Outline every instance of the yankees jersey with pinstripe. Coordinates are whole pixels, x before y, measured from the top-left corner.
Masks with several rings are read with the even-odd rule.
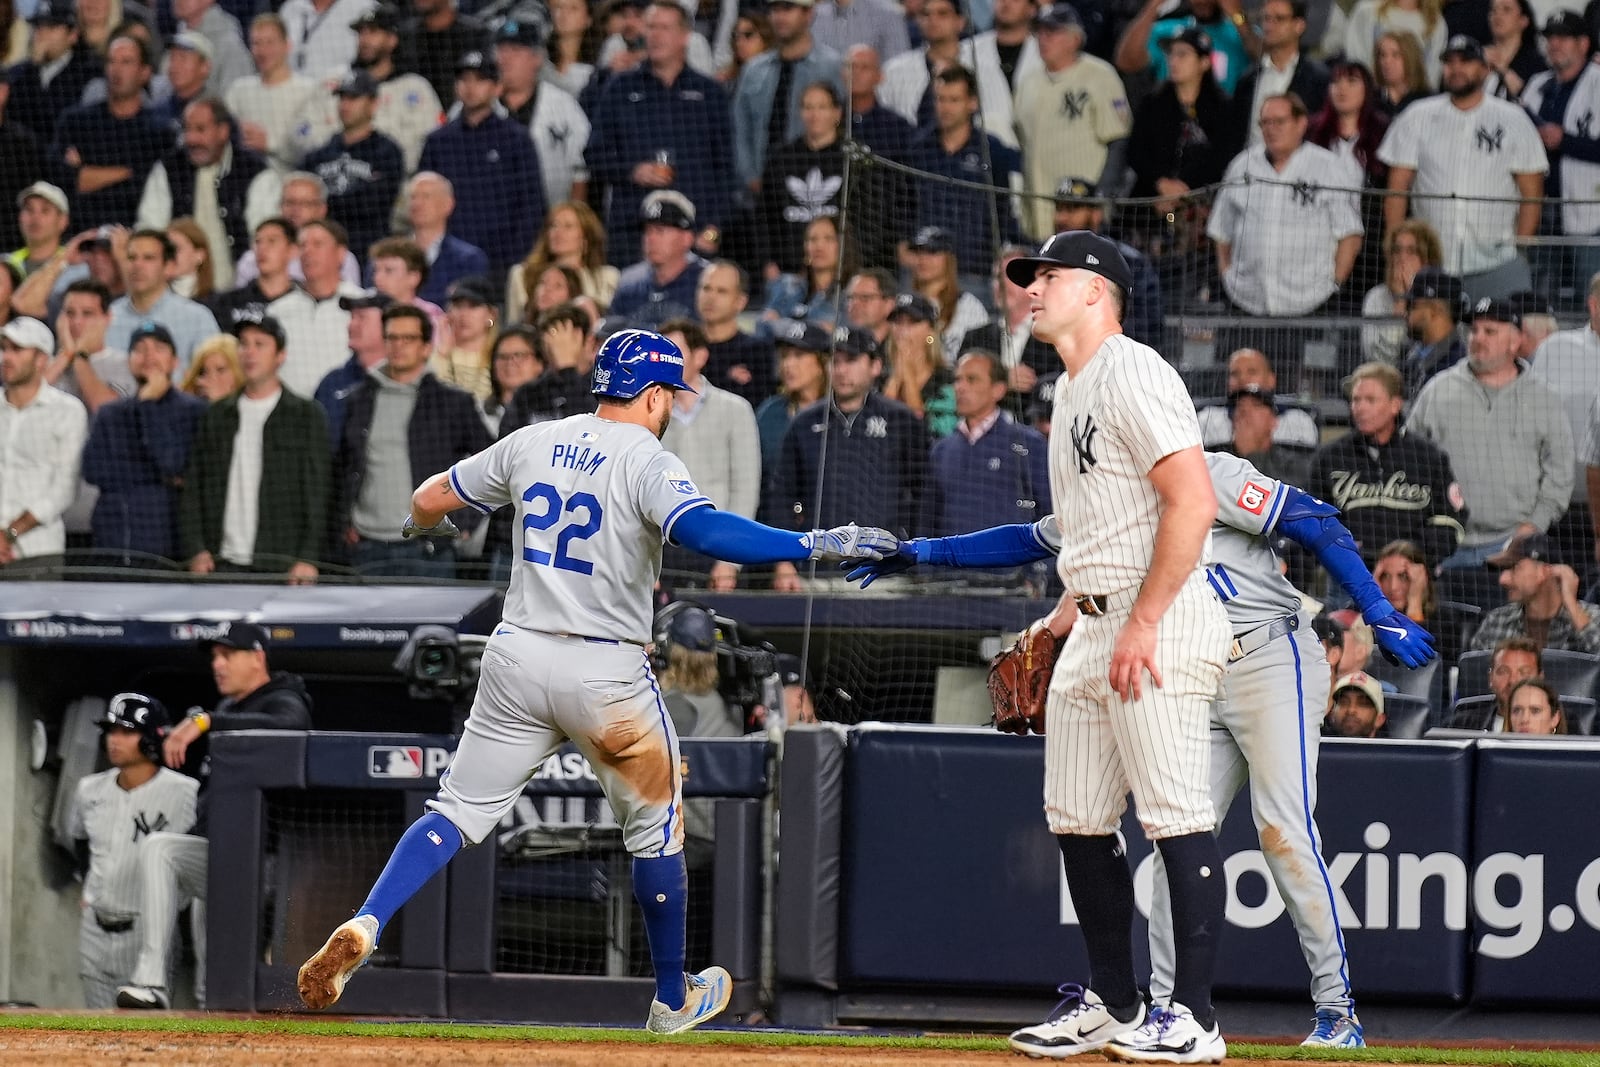
[[[1415,101],[1395,117],[1379,148],[1378,157],[1386,165],[1416,171],[1411,190],[1412,215],[1432,224],[1442,241],[1444,270],[1455,275],[1480,273],[1508,263],[1516,257],[1515,225],[1521,197],[1514,175],[1548,172],[1548,159],[1533,122],[1520,106],[1486,94],[1475,108],[1463,112],[1447,93]]]
[[[449,472],[450,485],[465,502],[485,513],[514,502],[513,570],[501,618],[510,625],[533,631],[648,643],[653,614],[651,596],[660,571],[662,548],[678,518],[694,508],[714,506],[692,481],[685,464],[643,427],[584,414],[521,428],[485,450],[454,465]]]
[[[1162,503],[1147,474],[1164,456],[1202,444],[1194,405],[1176,370],[1153,349],[1118,333],[1108,338],[1077,375],[1063,373],[1055,389],[1050,440],[1050,474],[1055,513],[1063,529],[1072,532],[1058,554],[1057,568],[1066,588],[1076,594],[1110,594],[1139,586],[1150,569]],[[1210,539],[1208,534],[1200,562],[1209,561]]]
[[[77,784],[69,819],[69,837],[89,841],[89,866],[84,885],[83,900],[102,920],[113,921],[132,918],[139,913],[140,886],[137,850],[144,838],[155,832],[187,833],[195,822],[198,781],[163,767],[147,782],[129,791],[117,784],[117,768],[84,777]]]

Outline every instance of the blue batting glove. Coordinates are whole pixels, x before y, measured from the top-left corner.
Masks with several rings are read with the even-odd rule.
[[[1397,609],[1387,615],[1369,622],[1373,631],[1376,644],[1390,662],[1414,669],[1425,665],[1436,657],[1433,635]]]
[[[869,587],[877,578],[903,573],[926,561],[928,538],[916,538],[900,542],[895,553],[882,559],[863,563],[851,560],[841,564],[842,569],[853,567],[846,576],[847,581],[859,582],[862,589]]]

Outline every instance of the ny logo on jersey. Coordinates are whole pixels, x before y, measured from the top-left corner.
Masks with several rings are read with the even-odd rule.
[[[1479,150],[1492,154],[1501,151],[1503,147],[1504,125],[1496,127],[1492,133],[1480,125],[1476,131],[1476,146]]]
[[[887,438],[887,424],[886,419],[880,416],[870,416],[867,421],[865,427],[865,435],[870,438]]]
[[[1070,428],[1070,436],[1073,448],[1077,458],[1078,473],[1087,474],[1091,466],[1097,466],[1097,460],[1093,453],[1094,438],[1098,431],[1092,413],[1083,417],[1082,426],[1077,416],[1073,418]]]
[[[133,839],[136,843],[140,838],[163,830],[169,825],[165,813],[158,813],[153,821],[148,819],[144,813],[140,813],[134,816],[134,830]]]
[[[1291,187],[1291,195],[1296,205],[1300,207],[1311,207],[1315,205],[1319,189],[1315,186],[1305,182],[1300,182]]]
[[[1576,128],[1576,136],[1586,140],[1594,140],[1594,135],[1591,128],[1595,116],[1591,109],[1573,120]]]
[[[1082,119],[1086,112],[1089,101],[1089,93],[1085,90],[1064,92],[1062,103],[1062,112],[1065,117],[1074,121]]]

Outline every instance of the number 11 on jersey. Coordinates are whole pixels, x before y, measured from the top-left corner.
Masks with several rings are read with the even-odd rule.
[[[1212,564],[1206,568],[1206,576],[1208,582],[1221,602],[1226,603],[1238,596],[1239,592],[1223,565],[1219,564]]]

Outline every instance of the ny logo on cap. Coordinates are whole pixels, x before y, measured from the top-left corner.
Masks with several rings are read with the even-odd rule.
[[[462,60],[462,66],[473,67],[478,66],[483,64],[484,58],[481,52],[475,51],[467,53]]]
[[[1489,310],[1492,302],[1489,298],[1483,298],[1476,304],[1475,313],[1484,313]]]

